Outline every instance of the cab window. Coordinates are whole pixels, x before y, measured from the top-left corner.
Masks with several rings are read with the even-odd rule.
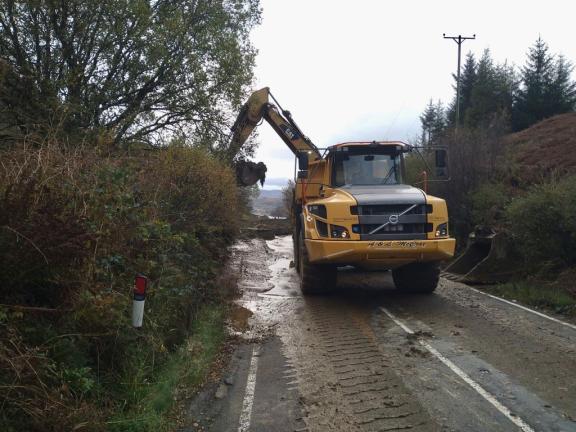
[[[336,187],[348,185],[385,185],[398,184],[400,181],[400,157],[397,155],[378,153],[371,153],[341,152],[340,154],[336,153],[333,175],[333,183]]]

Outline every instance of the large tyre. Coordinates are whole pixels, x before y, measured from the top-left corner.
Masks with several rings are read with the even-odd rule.
[[[297,272],[300,273],[300,253],[299,246],[300,240],[301,222],[301,207],[296,204],[295,190],[294,188],[292,197],[293,203],[291,213],[291,217],[293,224],[292,236],[293,244],[293,261]]]
[[[440,272],[437,263],[425,262],[422,263],[413,263],[392,270],[393,279],[397,289],[404,292],[411,293],[433,293],[438,285]]]
[[[309,261],[308,255],[302,231],[298,237],[298,253],[299,261],[298,266],[300,277],[300,284],[301,290],[304,295],[315,294],[322,294],[331,291],[336,286],[337,269],[333,266],[313,264]]]
[[[299,239],[298,230],[296,227],[293,231],[292,235],[293,245],[293,260],[295,268],[298,273],[300,272],[300,260]]]

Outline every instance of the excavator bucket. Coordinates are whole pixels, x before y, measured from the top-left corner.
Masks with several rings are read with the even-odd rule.
[[[263,187],[266,176],[267,169],[266,165],[262,162],[257,163],[250,161],[240,160],[235,163],[235,167],[237,180],[237,183],[242,186],[251,186],[259,182]]]
[[[443,276],[449,279],[470,284],[490,284],[506,282],[518,273],[519,260],[514,251],[509,237],[503,233],[498,233],[491,230],[475,230],[469,237],[466,250],[444,270]]]

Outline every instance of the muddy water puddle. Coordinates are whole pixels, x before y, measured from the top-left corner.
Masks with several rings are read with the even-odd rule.
[[[231,267],[234,272],[239,275],[238,286],[241,296],[235,303],[231,325],[234,331],[246,341],[262,341],[276,333],[276,329],[282,322],[286,315],[290,315],[296,304],[302,300],[301,296],[298,290],[298,276],[295,270],[290,265],[292,258],[291,237],[280,237],[273,240],[253,239],[241,242],[234,246],[232,253]]]

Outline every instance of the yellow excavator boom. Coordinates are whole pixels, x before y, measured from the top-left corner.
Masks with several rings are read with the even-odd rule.
[[[283,110],[270,92],[269,88],[266,87],[254,92],[243,106],[232,128],[232,137],[229,149],[229,153],[232,157],[237,154],[240,149],[249,137],[255,128],[264,118],[270,125],[295,155],[302,151],[308,153],[311,160],[321,159],[321,154],[317,147],[313,144],[309,138],[305,136],[293,120],[289,111]],[[270,103],[270,96],[276,103],[277,104]]]

